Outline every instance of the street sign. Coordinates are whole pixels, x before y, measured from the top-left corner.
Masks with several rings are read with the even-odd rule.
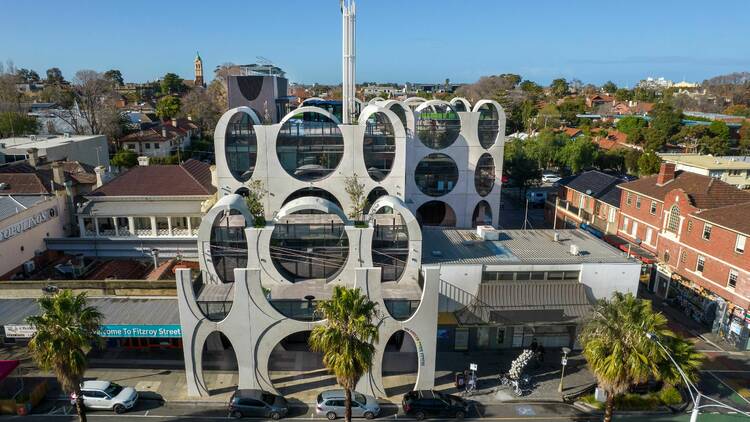
[[[567,358],[565,357],[563,357],[561,363],[564,366],[568,365],[567,364]]]
[[[470,363],[470,365],[469,369],[473,371],[477,371],[478,369],[478,365],[474,363]]]

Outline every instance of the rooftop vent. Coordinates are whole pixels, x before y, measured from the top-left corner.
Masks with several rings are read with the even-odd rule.
[[[575,256],[579,256],[580,252],[579,246],[575,244],[571,244],[570,247],[569,251],[571,255]]]
[[[476,235],[483,240],[495,241],[499,240],[499,231],[492,226],[488,225],[478,225],[476,231]]]

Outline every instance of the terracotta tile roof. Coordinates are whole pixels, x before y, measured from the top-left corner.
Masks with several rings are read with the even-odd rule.
[[[675,179],[661,186],[656,184],[657,174],[619,185],[620,188],[636,192],[663,201],[667,193],[675,189],[682,189],[690,198],[693,205],[700,209],[712,209],[742,203],[750,203],[750,192],[738,189],[734,186],[710,177],[684,171],[675,171]]]
[[[597,133],[596,141],[600,148],[606,150],[611,150],[617,148],[621,148],[628,147],[627,142],[627,136],[625,133],[612,129],[605,133],[601,132]]]
[[[50,163],[46,163],[36,168],[32,166],[26,161],[20,161],[4,166],[0,166],[0,183],[8,183],[8,188],[0,192],[3,194],[52,194],[51,188],[53,185],[55,190],[63,188],[52,181],[53,177]],[[65,179],[71,181],[75,184],[96,184],[96,175],[92,166],[75,161],[62,161],[63,168],[65,175]]]
[[[696,216],[718,225],[731,229],[744,234],[750,237],[750,203],[743,203],[697,212]]]
[[[211,184],[210,165],[196,160],[191,159],[180,165],[159,165],[137,166],[122,174],[90,193],[89,196],[203,196],[212,194],[217,190]]]
[[[571,138],[576,136],[580,134],[582,134],[582,130],[577,128],[564,127],[562,131],[563,132]]]

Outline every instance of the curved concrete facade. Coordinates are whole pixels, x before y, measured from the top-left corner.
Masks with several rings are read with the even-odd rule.
[[[505,114],[500,105],[490,100],[481,100],[471,108],[469,102],[461,97],[452,101],[453,105],[460,102],[467,111],[458,111],[461,126],[458,138],[450,146],[438,150],[426,147],[415,135],[415,126],[420,114],[429,111],[432,105],[452,105],[443,101],[412,98],[403,101],[374,101],[362,108],[358,125],[340,125],[336,117],[321,108],[304,105],[283,118],[280,123],[268,125],[259,124],[259,119],[250,108],[242,107],[227,111],[217,125],[214,138],[216,151],[219,196],[230,195],[254,180],[260,180],[269,193],[264,199],[267,220],[274,219],[274,211],[279,209],[289,195],[302,188],[319,188],[330,192],[339,202],[347,214],[351,206],[351,201],[345,190],[345,179],[356,174],[360,183],[365,184],[365,192],[369,192],[378,187],[385,189],[389,194],[403,199],[413,214],[425,202],[437,200],[448,204],[456,213],[456,227],[467,228],[472,226],[472,213],[478,203],[483,199],[488,202],[492,210],[492,224],[497,225],[500,200],[503,152],[505,139]],[[283,124],[293,118],[299,118],[300,113],[318,113],[336,123],[343,139],[343,155],[331,173],[317,180],[309,181],[298,180],[281,167],[276,149],[276,141]],[[228,167],[225,151],[225,136],[231,117],[240,111],[251,116],[257,143],[257,156],[252,175],[248,181],[242,182],[234,177]],[[378,112],[383,113],[392,124],[395,138],[395,153],[390,171],[380,182],[368,177],[368,170],[365,165],[363,147],[367,117]],[[454,160],[459,172],[457,184],[449,193],[436,198],[422,193],[415,184],[414,177],[415,168],[424,157],[435,152],[446,154]],[[474,186],[474,171],[479,157],[486,152],[492,155],[495,165],[496,179],[492,191],[485,197],[479,196]],[[498,123],[498,134],[494,143],[486,149],[479,143],[478,130],[480,107],[488,103],[497,109]],[[403,113],[406,126],[393,109],[400,108],[399,113]]]

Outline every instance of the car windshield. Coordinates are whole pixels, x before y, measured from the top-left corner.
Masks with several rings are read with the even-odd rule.
[[[275,400],[275,396],[273,394],[267,393],[263,393],[262,396],[262,401],[270,405],[274,404]]]
[[[363,394],[357,393],[355,393],[353,397],[354,400],[359,403],[364,405],[365,403],[366,405],[367,401]]]
[[[110,383],[110,384],[105,391],[105,393],[111,397],[115,397],[122,391],[123,387],[115,383]]]

